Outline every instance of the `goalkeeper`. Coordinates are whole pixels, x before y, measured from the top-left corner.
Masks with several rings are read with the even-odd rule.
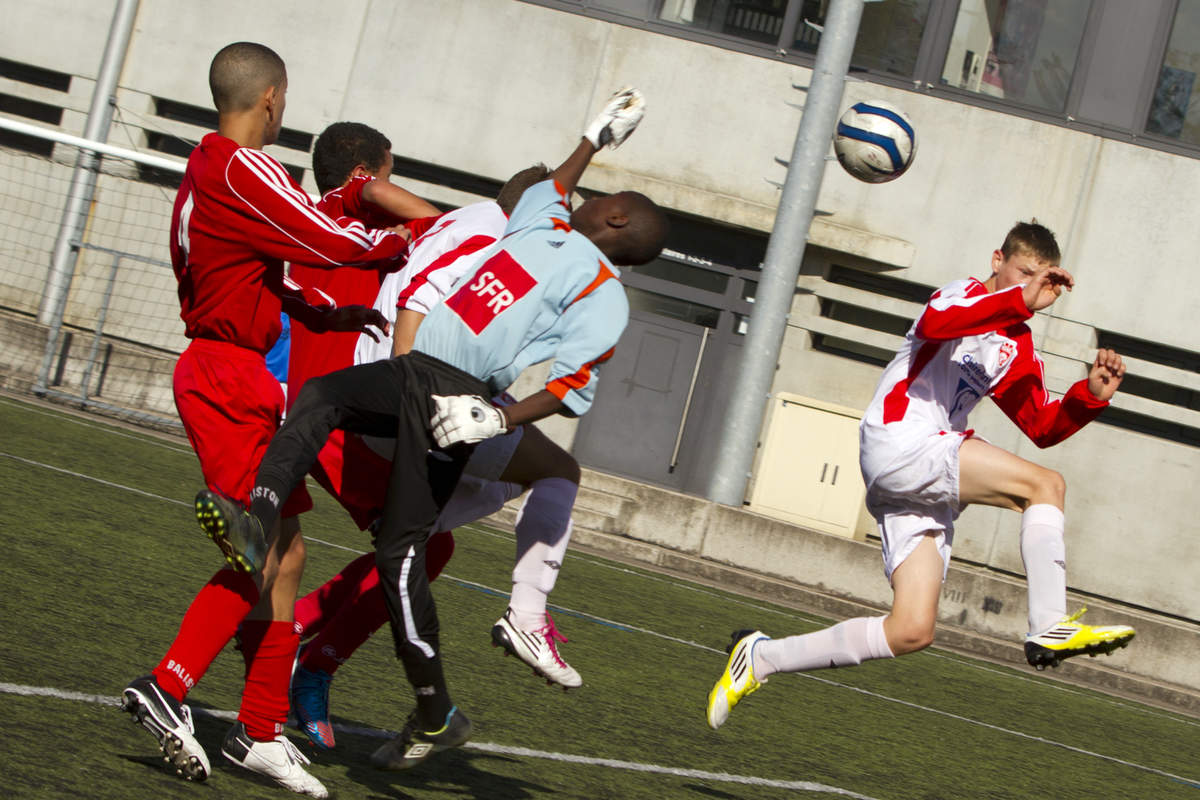
[[[371,762],[381,769],[406,769],[439,750],[464,743],[472,724],[454,705],[446,685],[439,653],[437,616],[424,565],[426,539],[471,450],[469,445],[555,413],[573,416],[587,412],[595,393],[598,366],[610,357],[628,319],[628,305],[614,265],[641,265],[659,255],[667,235],[667,217],[652,200],[634,191],[593,198],[571,211],[568,198],[595,153],[604,145],[616,148],[638,126],[645,104],[636,89],[620,90],[591,125],[571,155],[542,182],[528,188],[514,209],[504,236],[475,271],[457,282],[444,302],[432,310],[418,330],[413,352],[392,359],[348,368],[308,381],[261,464],[249,514],[209,492],[198,503],[202,525],[256,538],[270,530],[282,504],[313,463],[332,429],[397,438],[381,531],[376,540],[376,562],[385,591],[397,654],[416,695],[416,708],[399,736],[376,751]],[[526,366],[553,359],[546,388],[501,410],[484,399],[507,389]]]

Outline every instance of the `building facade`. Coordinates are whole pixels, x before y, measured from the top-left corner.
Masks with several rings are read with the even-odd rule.
[[[931,292],[954,278],[987,276],[989,257],[1013,222],[1035,218],[1056,232],[1077,288],[1031,322],[1052,392],[1060,393],[1083,375],[1098,346],[1127,355],[1131,373],[1108,413],[1068,442],[1042,453],[994,408],[982,405],[973,424],[990,441],[1066,475],[1071,588],[1193,622],[1200,620],[1200,525],[1186,502],[1200,469],[1200,338],[1200,297],[1188,274],[1200,244],[1194,209],[1200,199],[1200,106],[1191,110],[1200,62],[1200,3],[1193,0],[1007,0],[887,0],[867,4],[842,105],[877,98],[901,107],[914,122],[919,143],[913,168],[895,182],[869,186],[830,163],[820,193],[747,497],[765,512],[860,538],[874,531],[851,484],[843,497],[829,482],[857,477],[852,418],[867,405],[884,364]],[[344,3],[144,0],[119,82],[111,144],[180,157],[215,123],[205,77],[213,52],[233,40],[255,40],[277,49],[289,66],[286,135],[270,150],[313,190],[308,154],[314,137],[333,120],[363,120],[390,135],[399,183],[447,207],[488,195],[510,174],[534,162],[558,163],[612,89],[634,83],[648,98],[647,118],[624,148],[600,153],[582,181],[582,191],[641,190],[671,211],[675,225],[664,257],[623,275],[634,311],[617,356],[605,370],[595,410],[580,421],[555,420],[546,428],[587,466],[691,494],[703,494],[740,350],[828,2],[815,0],[349,0]],[[45,0],[9,8],[0,38],[0,115],[75,134],[82,131],[114,4]],[[60,211],[48,203],[46,228],[0,236],[0,305],[17,316],[37,313],[48,255],[34,240],[51,239]],[[1020,575],[1016,515],[970,508],[959,521],[956,558]],[[183,349],[172,277],[150,268],[124,310],[154,321],[121,331],[121,338],[168,353]],[[67,321],[89,329],[106,269],[98,254],[84,254]],[[0,131],[4,171],[36,169],[14,165],[45,144]],[[147,207],[170,204],[170,177],[146,173],[144,188],[125,191]],[[165,262],[166,245],[149,228],[137,247]],[[10,187],[0,202],[10,215],[31,201]],[[120,242],[124,223],[115,219],[94,228]]]

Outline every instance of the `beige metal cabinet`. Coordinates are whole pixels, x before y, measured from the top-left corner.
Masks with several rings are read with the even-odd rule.
[[[855,538],[858,519],[863,505],[865,490],[858,463],[858,428],[861,412],[800,396],[780,393],[771,398],[767,425],[750,501],[751,510],[822,531]]]

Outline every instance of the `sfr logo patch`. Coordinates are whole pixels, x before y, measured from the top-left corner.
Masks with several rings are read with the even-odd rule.
[[[505,251],[501,251],[484,263],[471,279],[445,301],[447,306],[451,308],[476,335],[480,334],[498,315],[530,291],[536,284],[535,279]]]

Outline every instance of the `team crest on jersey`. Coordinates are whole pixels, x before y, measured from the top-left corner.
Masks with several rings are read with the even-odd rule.
[[[483,264],[465,284],[444,302],[478,336],[499,314],[519,300],[536,285],[536,280],[503,249]]]
[[[1008,365],[1016,354],[1016,344],[1010,340],[1006,340],[1001,345],[999,349],[998,360],[998,371],[1004,371]]]

